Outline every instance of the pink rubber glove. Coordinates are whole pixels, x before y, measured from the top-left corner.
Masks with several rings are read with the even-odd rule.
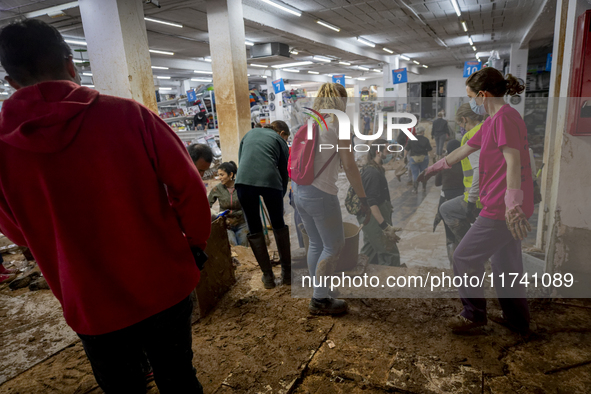
[[[505,195],[504,199],[506,207],[506,210],[510,210],[519,205],[520,207],[523,203],[524,194],[521,189],[507,189]]]
[[[425,170],[418,176],[417,181],[418,183],[427,181],[431,177],[441,171],[446,170],[451,168],[447,162],[445,157],[444,157]]]
[[[507,189],[505,195],[506,214],[505,214],[507,226],[515,240],[523,240],[532,229],[521,207],[523,200],[523,191],[519,189]]]

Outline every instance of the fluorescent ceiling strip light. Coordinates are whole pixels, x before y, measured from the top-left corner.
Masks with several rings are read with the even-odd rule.
[[[357,37],[357,40],[362,43],[366,45],[371,47],[375,47],[375,44],[361,37]]]
[[[461,23],[464,30],[466,33],[468,30],[468,29],[465,21],[462,21]]]
[[[159,87],[159,90],[164,90],[169,91],[167,90],[172,90],[172,88],[163,87]]]
[[[472,38],[469,36],[468,35],[469,41],[469,42],[471,46],[474,45]]]
[[[93,74],[88,72],[83,72],[82,75],[85,76],[93,76]]]
[[[387,48],[382,48],[383,50],[389,53],[393,54],[395,52]]]
[[[160,79],[171,79],[171,77],[169,76],[158,76],[155,78]]]
[[[276,68],[292,67],[301,66],[313,64],[313,62],[311,61],[301,61],[303,62],[286,63],[288,64],[274,65],[271,67]]]
[[[348,66],[352,64],[351,63],[342,61],[339,61],[339,64],[346,65]]]
[[[318,60],[324,62],[330,62],[333,60],[327,57],[316,55],[314,55],[313,58],[314,60]]]
[[[302,85],[296,84],[290,84],[291,87],[298,87]]]
[[[260,0],[266,3],[284,11],[292,14],[299,17],[301,16],[301,12],[299,12],[299,11],[288,7],[270,0]]]
[[[383,72],[383,70],[376,69],[372,69],[372,71],[377,72]]]
[[[422,65],[422,67],[427,68],[429,67],[426,65]]]
[[[477,49],[475,46],[472,46],[472,48],[476,53]]]
[[[415,60],[413,60],[413,64],[414,63],[418,65],[421,63]]]
[[[32,18],[40,16],[47,15],[58,14],[65,10],[80,6],[78,1],[74,1],[60,5],[47,8],[36,11],[30,12],[23,15],[27,18]]]
[[[168,67],[158,66],[151,66],[152,69],[157,69],[166,70],[170,69]]]
[[[309,74],[319,74],[319,72],[313,71],[308,71]]]
[[[251,75],[252,74],[247,74],[247,77],[250,77]]]
[[[0,94],[3,95],[7,95],[10,93],[6,92],[1,92]]]
[[[74,63],[87,63],[90,61],[88,60],[72,59]]]
[[[410,59],[410,58],[404,55],[400,55],[400,59],[401,57],[404,61],[405,60],[409,61]]]
[[[366,71],[368,71],[371,69],[361,66],[357,66],[358,69]]]
[[[458,17],[461,16],[461,11],[458,4],[457,0],[451,0],[452,5]]]
[[[250,66],[255,67],[264,68],[268,68],[268,66],[266,65],[254,64],[250,64]]]
[[[327,76],[331,77],[335,74],[326,74]]]
[[[249,41],[245,41],[245,45],[248,46],[252,46],[256,45],[254,43]]]
[[[81,85],[84,87],[94,88],[96,86],[94,85]]]
[[[334,25],[328,23],[321,20],[318,20],[317,23],[323,26],[338,32],[340,32],[341,29],[338,27]]]
[[[200,78],[192,78],[191,81],[200,82],[212,82],[212,79]],[[247,74],[248,77],[251,74]]]
[[[294,49],[293,49],[290,51],[290,53],[296,55],[300,53],[296,50]]]
[[[366,78],[362,78],[361,77],[357,78],[357,80],[366,80]]]
[[[148,21],[157,23],[171,26],[181,28],[183,28],[183,25],[176,23],[169,22],[161,20],[151,18],[147,17],[144,17],[145,20]]]
[[[282,69],[282,71],[295,73],[299,73],[299,70],[295,69]]]
[[[175,54],[172,52],[157,50],[149,49],[149,52],[152,53],[168,55],[169,55],[171,56]]]
[[[345,76],[345,79],[352,79],[352,77],[350,76]]]
[[[194,73],[203,74],[212,74],[212,71],[206,71],[194,70]]]
[[[204,58],[203,61],[211,63],[212,61],[212,59],[210,58]]]
[[[65,42],[69,44],[84,46],[87,46],[87,43],[83,41],[68,39],[64,39]]]

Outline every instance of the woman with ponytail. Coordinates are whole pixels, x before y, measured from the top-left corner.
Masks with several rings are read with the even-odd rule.
[[[490,259],[492,265],[494,284],[503,312],[502,316],[490,317],[495,321],[521,334],[529,332],[529,310],[524,286],[516,280],[512,287],[506,280],[503,287],[499,275],[523,277],[521,242],[531,229],[528,219],[533,213],[533,186],[526,126],[519,113],[504,102],[504,96],[521,94],[525,88],[522,82],[509,74],[506,78],[496,69],[487,67],[471,75],[466,82],[466,89],[472,111],[479,115],[490,115],[481,128],[467,143],[430,167],[420,177],[426,179],[458,162],[480,149],[479,169],[480,199],[483,206],[478,218],[459,244],[454,254],[454,272],[456,276],[483,277],[485,262]],[[459,290],[464,310],[448,324],[454,333],[461,333],[487,324],[486,301],[483,287],[470,287],[465,284]]]

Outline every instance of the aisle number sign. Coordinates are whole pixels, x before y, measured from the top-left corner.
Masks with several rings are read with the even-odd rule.
[[[344,74],[340,74],[338,75],[333,75],[332,77],[333,83],[337,83],[342,85],[345,86],[345,76]]]
[[[466,78],[478,71],[481,70],[482,65],[481,62],[477,61],[466,61],[464,65],[463,73],[463,77]]]
[[[186,91],[187,95],[187,98],[189,102],[195,102],[197,99],[196,93],[193,89]]]
[[[407,75],[407,69],[405,68],[402,68],[398,69],[392,70],[393,82],[393,84],[397,84],[404,83],[408,82]]]
[[[278,94],[286,90],[284,84],[284,82],[282,78],[280,78],[280,79],[272,81],[273,86],[275,94]]]

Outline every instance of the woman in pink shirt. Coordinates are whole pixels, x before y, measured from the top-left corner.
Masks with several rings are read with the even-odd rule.
[[[477,220],[458,246],[454,254],[454,275],[483,278],[484,272],[484,263],[490,259],[494,276],[494,284],[504,316],[490,318],[517,332],[526,334],[529,330],[529,312],[525,288],[520,282],[523,276],[521,242],[532,229],[527,220],[533,213],[533,186],[526,126],[519,113],[504,102],[504,96],[520,94],[524,89],[523,83],[509,74],[506,78],[496,69],[487,67],[471,75],[466,82],[466,89],[472,110],[479,115],[490,115],[476,135],[463,146],[425,170],[422,175],[426,179],[458,162],[472,153],[480,149],[479,173],[480,177],[480,196],[483,208]],[[448,324],[454,333],[461,333],[487,324],[486,301],[483,288],[469,286],[465,284],[458,290],[465,309]],[[501,274],[505,275],[505,286],[501,287]],[[517,280],[510,287],[513,278],[512,274],[517,274]]]

